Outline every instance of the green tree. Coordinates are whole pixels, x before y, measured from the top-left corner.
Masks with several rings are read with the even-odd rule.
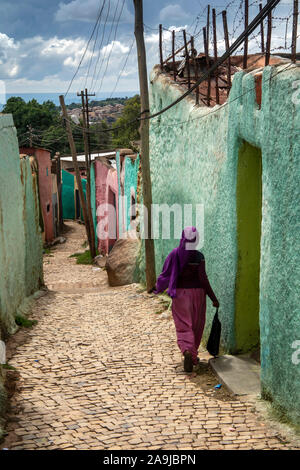
[[[122,128],[114,130],[113,133],[112,144],[114,148],[119,148],[124,147],[133,148],[133,142],[140,139],[139,130],[139,123],[138,121],[131,123],[131,122],[139,117],[140,113],[140,99],[139,95],[135,95],[135,96],[127,100],[121,115],[116,121],[113,125],[113,129],[120,126]]]
[[[33,99],[26,103],[21,97],[12,97],[8,99],[2,113],[11,113],[13,116],[14,123],[16,127],[20,145],[28,145],[31,137],[33,145],[40,145],[43,137],[43,132],[46,130],[56,122],[59,115],[59,108],[52,102],[49,100],[40,105],[35,99]]]

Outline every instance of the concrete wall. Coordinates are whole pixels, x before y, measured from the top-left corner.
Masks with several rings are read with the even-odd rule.
[[[116,153],[116,160],[118,175],[119,201],[119,236],[130,229],[131,201],[131,196],[134,195],[137,202],[137,193],[136,195],[140,160],[138,155],[121,155],[119,150]]]
[[[117,171],[106,163],[99,160],[95,160],[94,165],[95,190],[96,206],[94,210],[97,212],[98,236],[98,249],[101,254],[108,254],[119,234],[118,219],[118,178]],[[107,231],[109,226],[103,222],[106,217],[108,223],[109,221],[113,228],[113,232],[110,239],[108,238],[102,239],[103,237],[99,232],[101,225]],[[115,203],[115,212],[105,210],[105,204],[109,203],[109,204],[113,205],[112,194],[114,195]],[[104,207],[100,214],[99,206]]]
[[[28,297],[36,291],[43,284],[42,267],[42,245],[39,224],[39,210],[37,194],[37,185],[36,174],[32,175],[30,161],[28,156],[20,161],[18,143],[11,115],[0,115],[0,245],[0,319],[2,327],[10,333],[16,331],[15,314],[25,312],[28,308]]]
[[[39,204],[38,181],[38,166],[34,158],[30,157],[20,159],[21,171],[21,180],[23,185],[24,217],[25,239],[25,289],[26,297],[30,296],[39,289],[43,284],[43,271],[42,248],[42,240],[41,231],[39,223]]]
[[[236,290],[239,261],[239,230],[247,228],[247,223],[238,224],[237,211],[237,194],[239,154],[243,145],[249,144],[261,152],[262,166],[262,189],[259,298],[259,317],[261,352],[261,379],[263,395],[270,398],[295,422],[300,422],[300,368],[292,362],[292,342],[300,339],[300,320],[297,305],[297,266],[295,249],[296,233],[296,218],[299,214],[299,207],[296,203],[300,185],[296,177],[299,166],[300,145],[299,140],[300,117],[299,106],[295,101],[295,90],[292,83],[300,79],[300,69],[294,66],[265,67],[263,72],[261,109],[256,100],[259,93],[253,73],[246,74],[242,72],[235,75],[228,105],[211,109],[194,106],[194,101],[188,98],[151,122],[150,139],[151,165],[154,203],[204,204],[204,246],[202,250],[206,258],[208,275],[221,305],[220,314],[222,322],[222,347],[224,351],[233,352],[243,351],[248,347],[246,343],[237,344],[236,299]],[[168,105],[181,95],[182,89],[168,78],[160,75],[156,67],[151,74],[151,112],[155,112]],[[157,274],[159,274],[164,260],[169,251],[178,244],[178,240],[160,240],[155,241]],[[210,328],[213,310],[208,301],[208,319],[204,336],[206,340]],[[142,257],[140,271],[144,270],[144,261]],[[245,319],[246,323],[251,312],[247,311]],[[253,184],[253,177],[249,176],[249,185]]]
[[[51,163],[51,156],[50,151],[40,148],[20,147],[20,154],[25,153],[28,155],[33,155],[36,157],[38,164],[38,182],[39,188],[40,206],[44,223],[44,237],[46,242],[51,242],[54,238],[53,212],[52,195],[52,186]]]

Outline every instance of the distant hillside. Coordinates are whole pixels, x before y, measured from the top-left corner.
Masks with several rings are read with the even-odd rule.
[[[89,101],[89,105],[91,108],[96,106],[103,107],[109,105],[121,104],[124,105],[129,98],[125,97],[126,98],[110,98],[102,100],[96,101],[98,100],[93,100]],[[81,105],[78,103],[72,103],[68,105],[67,104],[67,109],[71,110],[79,107]]]

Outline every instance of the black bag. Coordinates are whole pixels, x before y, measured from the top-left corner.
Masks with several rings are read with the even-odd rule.
[[[218,309],[217,307],[216,312],[213,321],[211,330],[209,338],[207,344],[207,350],[212,356],[216,356],[219,354],[219,350],[221,331],[221,322],[219,321],[218,314]]]

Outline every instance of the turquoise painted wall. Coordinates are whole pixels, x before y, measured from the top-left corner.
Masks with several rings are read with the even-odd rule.
[[[203,203],[205,216],[203,252],[206,258],[208,276],[221,304],[220,313],[222,324],[222,351],[231,352],[236,351],[235,326],[235,293],[237,262],[237,232],[236,199],[238,152],[245,141],[262,150],[262,207],[260,281],[261,379],[263,396],[272,398],[275,405],[281,408],[292,421],[300,423],[300,367],[292,362],[292,342],[300,338],[300,321],[296,286],[298,266],[295,247],[296,237],[296,220],[299,215],[299,183],[296,177],[299,166],[300,144],[299,139],[300,117],[300,105],[295,102],[295,90],[292,83],[300,79],[300,69],[294,66],[265,67],[263,74],[262,103],[260,110],[256,102],[254,75],[241,72],[235,75],[228,105],[218,108],[194,107],[194,100],[187,98],[167,112],[152,120],[150,126],[150,149],[153,198],[153,203]],[[181,88],[166,77],[161,76],[156,67],[151,73],[151,112],[157,112],[182,94]],[[169,251],[178,244],[178,240],[159,240],[155,241],[157,274],[159,274],[164,260]],[[208,319],[204,335],[205,340],[210,329],[213,312],[210,301],[208,301]],[[144,257],[140,262],[140,272],[144,271]]]
[[[63,217],[65,219],[76,219],[75,208],[75,183],[76,179],[74,175],[62,169],[62,195]],[[86,179],[81,178],[84,197],[86,197]],[[81,218],[83,221],[83,215],[81,209]]]
[[[66,219],[75,219],[75,211],[74,188],[74,175],[62,169],[62,196],[63,218]]]
[[[140,160],[139,156],[134,160],[126,156],[125,157],[124,195],[126,199],[126,207],[122,199],[120,175],[120,153],[118,150],[116,153],[116,161],[118,176],[118,182],[119,204],[119,236],[121,236],[123,232],[123,219],[125,223],[125,231],[130,230],[130,209],[132,189],[133,191],[134,189],[135,199],[137,203],[137,194],[136,196],[138,178],[139,164]]]

